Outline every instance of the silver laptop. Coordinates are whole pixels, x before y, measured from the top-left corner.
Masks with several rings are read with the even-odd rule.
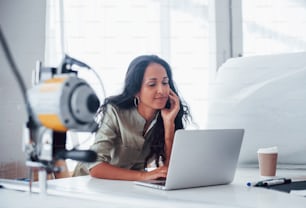
[[[244,129],[207,129],[203,130],[176,130],[170,162],[169,164],[167,178],[162,180],[135,181],[134,184],[165,190],[179,189],[215,185],[228,184],[232,182],[235,174],[243,137],[244,133]]]

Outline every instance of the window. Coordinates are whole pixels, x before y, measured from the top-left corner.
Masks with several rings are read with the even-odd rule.
[[[252,55],[270,54],[277,53],[298,52],[306,50],[306,2],[302,0],[264,0],[254,1],[242,0],[243,31],[243,50],[245,56]]]
[[[49,21],[47,32],[47,59],[49,63],[60,63],[63,51],[73,57],[85,62],[98,72],[103,82],[107,96],[115,94],[121,90],[127,66],[134,57],[143,54],[156,54],[167,60],[173,68],[174,78],[182,95],[190,105],[196,121],[200,127],[204,122],[205,115],[203,109],[205,109],[209,62],[208,0],[182,0],[178,1],[172,0],[140,0],[130,1],[120,0],[90,1],[72,0],[62,1],[62,21],[58,17],[61,12],[59,3],[51,0],[48,5]],[[61,32],[63,38],[61,47],[60,35]],[[85,73],[81,73],[82,76],[92,76]]]
[[[69,0],[61,1],[49,0],[47,7],[47,27],[46,62],[52,64],[59,64],[64,52],[75,58],[84,62],[96,70],[102,79],[107,96],[119,93],[122,87],[126,70],[130,61],[138,55],[147,54],[156,54],[167,60],[172,67],[174,78],[181,94],[190,106],[195,121],[200,127],[204,126],[206,116],[209,56],[208,0],[135,0],[131,1],[121,0],[105,0],[101,1],[91,0],[87,1],[75,0]],[[97,90],[98,84],[89,72],[82,71],[81,76],[92,84]],[[87,135],[78,135],[84,148],[88,147],[93,138],[86,140]]]

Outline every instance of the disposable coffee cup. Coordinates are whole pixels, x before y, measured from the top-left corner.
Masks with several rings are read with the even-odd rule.
[[[267,148],[262,148],[258,149],[257,154],[258,152],[258,158],[260,175],[264,177],[271,177],[276,176],[277,162],[278,152],[278,148],[276,147],[271,147]]]

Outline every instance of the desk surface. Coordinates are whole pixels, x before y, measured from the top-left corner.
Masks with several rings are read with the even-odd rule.
[[[224,185],[168,191],[157,190],[136,185],[132,182],[126,181],[116,181],[91,178],[90,176],[77,177],[53,180],[48,181],[48,194],[46,195],[10,190],[11,189],[0,189],[0,195],[1,207],[19,207],[21,203],[23,207],[65,207],[68,203],[70,207],[74,206],[81,207],[95,207],[99,206],[110,207],[126,207],[130,205],[134,207],[186,207],[190,208],[195,207],[225,207],[306,207],[306,198],[282,192],[260,188],[246,186],[246,181],[260,179],[258,175],[258,169],[246,169],[238,168],[234,180],[230,185]],[[278,170],[278,176],[291,177],[302,176],[306,176],[306,170]],[[0,184],[5,184],[5,180],[0,180]],[[38,188],[34,185],[34,192]]]

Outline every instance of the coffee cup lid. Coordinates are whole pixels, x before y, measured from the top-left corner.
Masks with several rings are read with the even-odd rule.
[[[278,148],[275,146],[272,147],[263,148],[259,148],[257,152],[258,153],[269,153],[267,154],[272,153],[277,153],[278,152]]]

